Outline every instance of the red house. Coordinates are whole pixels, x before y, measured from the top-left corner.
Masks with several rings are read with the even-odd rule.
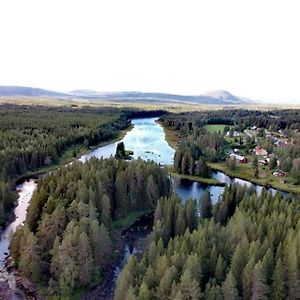
[[[231,157],[229,158],[234,158],[237,162],[242,163],[247,163],[248,161],[246,157],[233,153],[229,155]]]

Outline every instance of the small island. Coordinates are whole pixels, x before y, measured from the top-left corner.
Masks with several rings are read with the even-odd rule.
[[[124,143],[123,142],[119,142],[117,145],[115,157],[116,159],[120,159],[131,160],[132,158],[132,154],[133,156],[134,152],[130,150],[126,150],[125,147]]]

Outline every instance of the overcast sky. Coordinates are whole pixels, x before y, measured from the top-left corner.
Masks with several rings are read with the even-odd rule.
[[[147,91],[186,94],[199,94],[214,90],[224,89],[240,96],[277,102],[300,101],[300,1],[254,0],[245,1],[237,0],[178,1],[174,0],[136,0],[106,1],[46,0],[0,0],[0,85],[17,85],[38,87],[64,91],[74,89],[93,89],[101,91]]]

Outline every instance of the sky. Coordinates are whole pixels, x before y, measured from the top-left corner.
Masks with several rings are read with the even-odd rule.
[[[300,40],[299,36],[300,24],[299,10],[300,4],[299,0],[225,0],[181,0],[119,0],[87,0],[83,1],[71,0],[0,0],[0,85],[16,85],[37,87],[61,91],[67,91],[75,89],[91,89],[101,91],[129,91],[162,92],[192,95],[200,94],[215,90],[226,90],[236,95],[278,103],[300,103]]]

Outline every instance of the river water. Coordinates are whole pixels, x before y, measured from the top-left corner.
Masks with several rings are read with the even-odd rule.
[[[134,151],[133,158],[135,159],[140,158],[144,160],[152,160],[162,165],[171,165],[173,161],[175,151],[170,147],[165,139],[165,135],[162,126],[156,123],[157,118],[146,118],[142,119],[135,119],[131,121],[134,126],[132,130],[128,131],[123,140],[126,149]],[[37,185],[34,179],[30,179],[17,186],[17,190],[19,195],[18,200],[18,204],[14,211],[16,219],[5,228],[1,235],[0,246],[0,268],[3,268],[5,258],[8,253],[9,238],[20,224],[22,224],[26,216],[26,210],[29,204],[32,195]],[[199,199],[201,195],[206,189],[210,192],[213,202],[216,203],[224,191],[224,187],[206,185],[196,182],[192,182],[188,180],[178,180],[172,179],[174,192],[175,191],[184,202],[190,198]],[[118,141],[105,146],[99,147],[78,159],[83,162],[87,161],[92,157],[102,158],[107,158],[115,154]],[[262,187],[240,179],[230,177],[220,172],[213,172],[212,176],[218,180],[227,184],[236,183],[244,184],[252,187],[260,194]],[[120,266],[115,269],[115,280],[117,277],[121,268],[131,255],[138,252],[131,238],[125,245],[125,254]],[[146,233],[140,232],[139,234],[141,239],[145,237]],[[275,189],[270,190],[275,193]]]

